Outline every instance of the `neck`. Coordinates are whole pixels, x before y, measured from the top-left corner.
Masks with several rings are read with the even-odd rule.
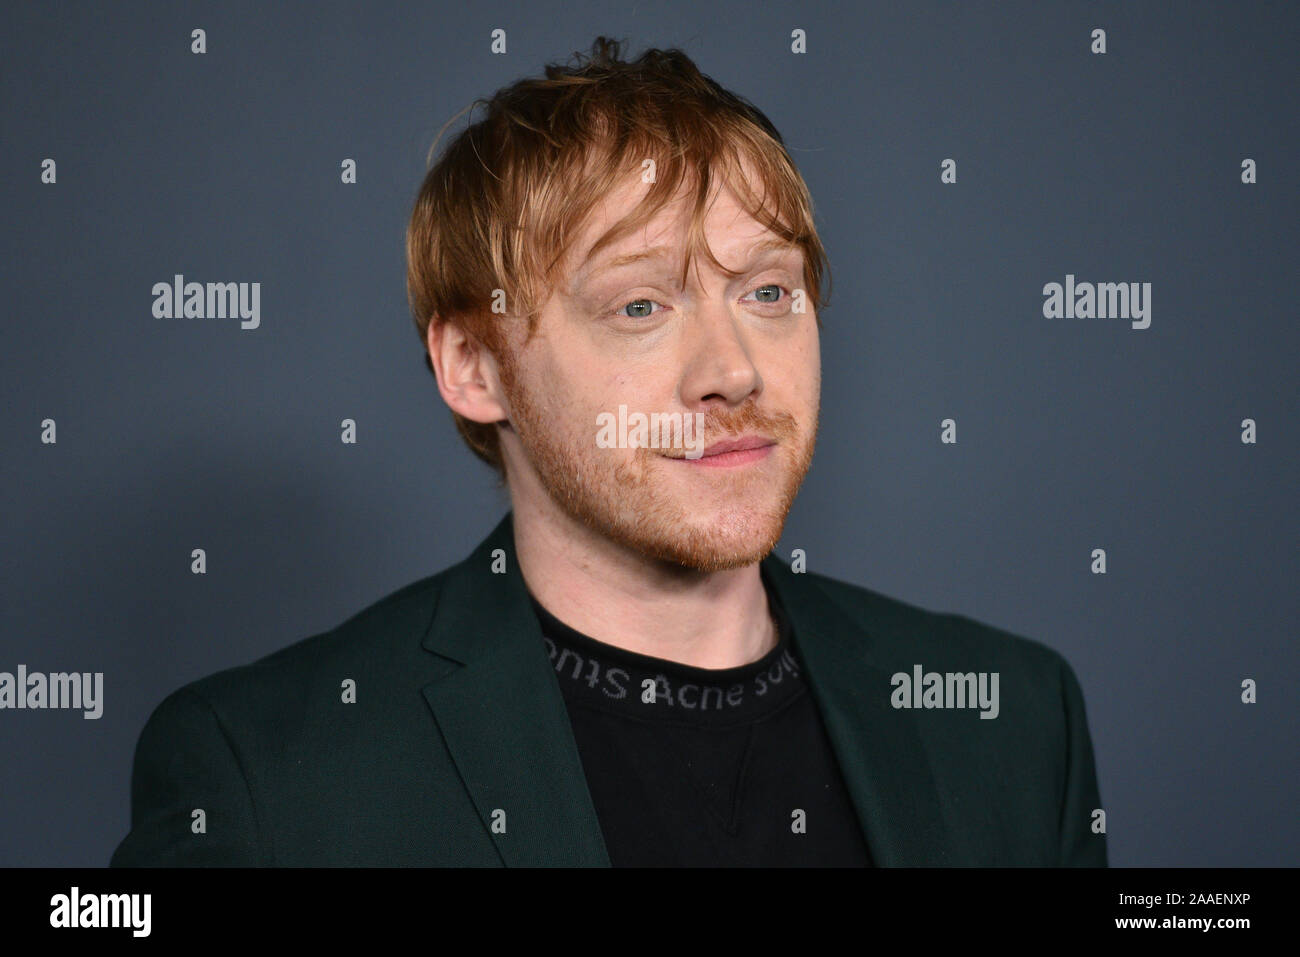
[[[554,507],[548,496],[543,504],[512,494],[515,548],[522,575],[533,596],[558,619],[586,636],[627,650],[702,668],[717,669],[737,667],[758,659],[778,644],[778,631],[771,617],[758,563],[718,572],[703,572],[649,557],[603,536]]]

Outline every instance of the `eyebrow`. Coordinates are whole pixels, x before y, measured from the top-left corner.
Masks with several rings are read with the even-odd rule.
[[[676,251],[674,247],[659,245],[639,251],[618,256],[588,270],[580,270],[579,274],[580,280],[588,280],[599,273],[650,259],[660,259]],[[777,238],[769,238],[755,243],[750,249],[749,254],[752,259],[756,254],[773,250],[786,251],[801,249],[797,243]]]

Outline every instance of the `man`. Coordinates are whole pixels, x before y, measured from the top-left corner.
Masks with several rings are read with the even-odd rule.
[[[690,866],[1105,865],[1107,848],[1081,690],[1067,662],[1047,647],[955,615],[930,612],[790,565],[771,554],[813,455],[819,404],[822,253],[807,191],[770,121],[702,75],[680,51],[650,51],[630,64],[602,37],[586,61],[501,90],[426,176],[407,234],[412,309],[440,392],[470,448],[502,474],[512,511],[462,564],[399,590],[331,631],[179,689],[157,708],[140,737],[133,779],[133,828],[114,855],[113,865],[500,865]]]

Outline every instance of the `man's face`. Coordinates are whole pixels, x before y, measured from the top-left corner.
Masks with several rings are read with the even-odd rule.
[[[703,223],[709,246],[723,265],[743,272],[731,279],[701,255],[692,264],[684,287],[679,284],[689,213],[685,196],[587,261],[587,251],[608,228],[637,204],[647,186],[635,175],[596,209],[542,312],[534,338],[500,366],[514,433],[502,431],[502,444],[512,495],[548,495],[554,505],[606,538],[641,553],[704,572],[740,567],[764,558],[778,542],[790,507],[810,464],[817,430],[820,382],[819,340],[814,305],[806,301],[803,313],[792,310],[792,293],[804,287],[804,257],[800,248],[764,249],[761,244],[779,238],[747,214],[730,190],[722,186]],[[704,424],[702,436],[662,431],[659,448],[637,447],[636,414],[678,414],[684,425]],[[663,245],[663,254],[620,266],[612,261]],[[717,455],[710,446],[739,439],[754,448]],[[619,426],[620,407],[625,406],[629,429]]]

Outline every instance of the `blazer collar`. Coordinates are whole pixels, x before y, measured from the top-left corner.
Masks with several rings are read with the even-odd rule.
[[[505,864],[512,866],[609,866],[610,862],[558,682],[547,654],[515,554],[510,512],[465,561],[449,569],[422,645],[441,659],[441,674],[422,689],[466,786]],[[889,707],[890,673],[875,660],[876,632],[888,632],[886,617],[869,612],[862,623],[839,609],[817,584],[772,553],[760,565],[792,623],[794,641],[875,864],[882,866],[950,864],[953,834],[945,821],[929,761],[912,712]]]
[[[929,757],[917,723],[918,710],[892,708],[890,701],[892,671],[877,656],[882,641],[906,642],[908,635],[899,634],[882,600],[872,594],[852,616],[841,609],[813,577],[796,572],[773,552],[761,564],[765,579],[774,589],[792,623],[792,637],[876,866],[949,866],[958,862],[957,845],[959,835],[946,820]]]
[[[446,670],[422,689],[468,791],[506,866],[610,866],[609,860],[558,681],[545,649],[539,623],[531,606],[514,550],[511,516],[510,512],[466,560],[449,570],[422,646],[442,658]]]

